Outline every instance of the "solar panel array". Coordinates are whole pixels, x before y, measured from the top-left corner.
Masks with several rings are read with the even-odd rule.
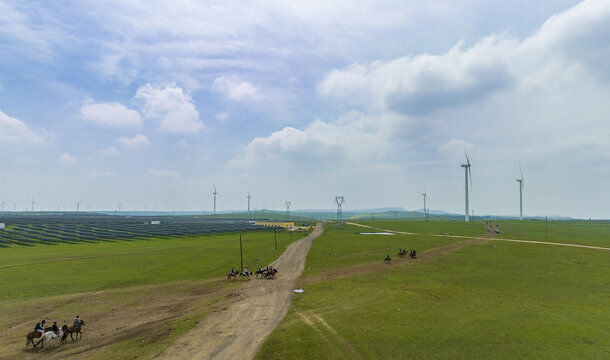
[[[4,247],[14,244],[25,245],[69,243],[112,241],[127,241],[136,239],[159,238],[167,238],[175,236],[190,236],[218,234],[232,232],[241,232],[273,230],[274,228],[251,224],[247,219],[221,219],[179,216],[115,216],[96,214],[63,214],[55,213],[36,215],[14,215],[0,214],[0,223],[5,223],[6,227],[0,230],[0,247]]]

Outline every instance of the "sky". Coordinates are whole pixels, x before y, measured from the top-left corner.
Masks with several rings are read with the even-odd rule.
[[[471,209],[477,214],[518,215],[520,166],[524,177],[523,207],[525,216],[561,215],[583,218],[610,219],[610,1],[376,1],[249,1],[245,2],[207,1],[10,1],[0,0],[0,198],[7,210],[42,210],[75,210],[79,200],[81,210],[123,210],[212,211],[214,184],[219,192],[217,210],[245,210],[249,191],[253,208],[283,210],[288,199],[293,209],[333,209],[335,195],[345,196],[344,210],[386,207],[421,209],[425,190],[430,209],[464,213],[464,151],[472,163]]]

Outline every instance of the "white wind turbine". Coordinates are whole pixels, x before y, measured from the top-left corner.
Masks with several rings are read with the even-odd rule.
[[[465,151],[465,155],[467,162],[468,163],[459,165],[465,169],[465,222],[469,222],[469,194],[468,189],[469,179],[470,177],[470,186],[472,190],[471,172],[470,170],[471,164],[467,155]]]
[[[213,194],[214,196],[214,204],[213,209],[215,215],[216,213],[216,199],[217,195],[221,195],[218,193],[217,192],[215,187],[215,183],[213,186],[214,190]]]
[[[522,194],[524,186],[524,180],[522,170],[520,164],[520,175],[521,175],[520,179],[515,180],[519,183],[520,204],[520,220],[523,220],[523,213]]]

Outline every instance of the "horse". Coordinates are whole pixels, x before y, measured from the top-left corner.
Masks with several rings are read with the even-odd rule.
[[[61,341],[63,342],[67,339],[67,335],[69,334],[73,342],[75,340],[73,336],[74,333],[77,341],[78,340],[83,337],[82,336],[81,327],[85,325],[85,322],[81,319],[79,322],[80,327],[76,327],[72,326],[68,327],[67,325],[62,326],[62,330],[64,331],[64,335],[62,336]]]
[[[277,269],[273,269],[268,271],[267,271],[265,275],[264,276],[265,279],[274,279],[277,277],[275,276],[278,272],[278,270]]]
[[[398,252],[398,256],[403,257],[407,255],[406,249],[399,249],[400,251]]]
[[[232,272],[227,274],[227,280],[232,280],[230,279],[236,280],[237,278],[237,273],[232,273]]]
[[[53,331],[52,330],[50,331],[45,331],[40,340],[35,344],[34,343],[34,347],[36,347],[36,345],[43,344],[41,345],[44,349],[44,345],[53,339],[56,339],[56,341],[60,341],[59,338],[63,336],[63,331],[60,330],[59,334],[57,334]]]
[[[260,270],[256,270],[255,275],[257,279],[259,275],[260,275],[264,277],[266,270],[264,269]]]
[[[384,263],[390,264],[391,263],[391,259],[390,257],[386,257],[385,259],[384,257]]]
[[[410,254],[411,259],[415,259],[416,257],[416,252],[414,249]]]
[[[238,276],[242,277],[246,277],[249,278],[251,276],[251,272],[243,272]]]
[[[41,333],[37,331],[30,331],[26,336],[26,342],[25,347],[27,347],[30,343],[35,347],[36,347],[36,343],[34,341],[35,338],[39,338],[41,337]]]

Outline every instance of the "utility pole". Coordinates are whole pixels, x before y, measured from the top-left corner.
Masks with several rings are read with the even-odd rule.
[[[548,241],[548,218],[549,217],[545,216],[545,237]]]
[[[241,271],[243,271],[243,259],[242,242],[242,236],[240,233],[239,237],[240,241],[240,259],[241,267]]]

